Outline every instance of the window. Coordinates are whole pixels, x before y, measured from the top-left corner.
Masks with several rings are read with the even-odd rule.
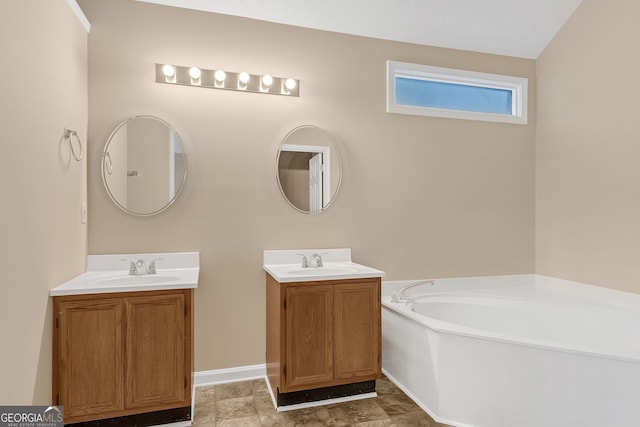
[[[527,92],[528,80],[523,78],[414,64],[392,61],[387,61],[388,80],[387,85],[387,112],[393,113],[511,123],[527,124]]]

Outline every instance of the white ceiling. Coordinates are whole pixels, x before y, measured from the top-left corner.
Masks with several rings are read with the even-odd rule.
[[[397,41],[528,58],[537,58],[582,0],[137,0],[146,2],[232,15],[297,26]]]

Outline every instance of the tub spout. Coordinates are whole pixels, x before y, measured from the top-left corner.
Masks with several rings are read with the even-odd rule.
[[[402,302],[407,300],[406,292],[410,289],[422,285],[433,285],[436,283],[432,280],[423,280],[408,284],[393,292],[391,298],[391,302]]]

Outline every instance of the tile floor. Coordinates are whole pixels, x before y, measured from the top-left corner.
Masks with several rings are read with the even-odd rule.
[[[323,426],[394,427],[448,427],[436,422],[401,391],[389,379],[383,378],[376,383],[378,397],[349,402],[277,413],[273,406],[266,384],[262,379],[196,388],[195,403],[194,426],[207,427],[220,427],[224,426],[243,427],[266,426],[272,427]]]

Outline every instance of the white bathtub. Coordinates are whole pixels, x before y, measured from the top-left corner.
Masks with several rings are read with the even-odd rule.
[[[408,295],[426,294],[411,300],[413,306],[391,302],[390,293],[409,282],[384,282],[383,287],[383,372],[437,421],[454,426],[497,427],[640,427],[640,296],[541,276],[518,275],[475,278],[435,280],[435,285],[412,288]]]

